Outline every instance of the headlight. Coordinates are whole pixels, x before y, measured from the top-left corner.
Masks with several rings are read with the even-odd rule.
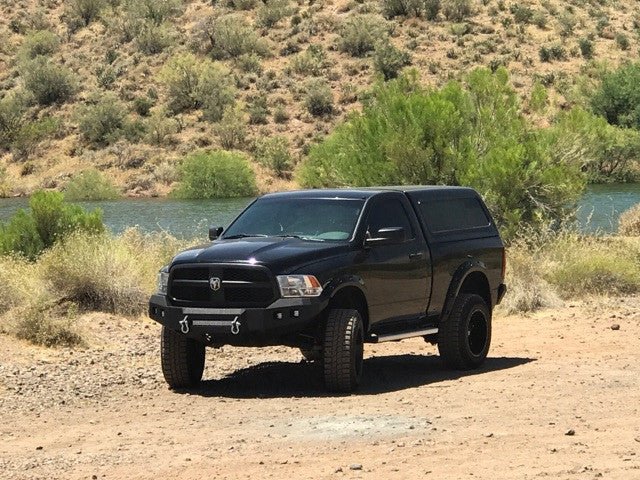
[[[322,287],[316,277],[311,275],[282,275],[277,277],[280,290],[282,297],[318,297],[322,292]]]
[[[166,295],[167,291],[169,275],[169,270],[167,266],[164,266],[159,272],[157,276],[157,292],[162,295]]]

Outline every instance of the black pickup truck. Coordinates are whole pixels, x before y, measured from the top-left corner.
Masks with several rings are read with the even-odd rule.
[[[334,391],[352,391],[359,385],[363,363],[363,345],[420,336],[430,343],[436,343],[445,365],[455,369],[477,368],[486,358],[490,345],[492,310],[504,296],[505,250],[494,223],[480,196],[472,188],[423,186],[299,191],[264,195],[253,202],[225,229],[213,226],[208,233],[212,243],[181,252],[159,273],[158,292],[150,298],[149,317],[162,324],[161,361],[163,375],[171,388],[188,388],[199,384],[204,369],[205,347],[284,345],[299,348],[307,360],[321,362],[327,388]]]

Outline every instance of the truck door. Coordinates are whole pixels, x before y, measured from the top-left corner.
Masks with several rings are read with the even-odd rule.
[[[423,235],[407,200],[402,194],[389,193],[375,199],[368,212],[366,226],[366,236],[372,239],[381,228],[403,227],[406,232],[406,240],[402,243],[365,246],[364,260],[360,270],[365,283],[370,309],[370,325],[384,321],[404,318],[415,319],[425,316],[429,297],[431,282],[431,270],[429,252]]]

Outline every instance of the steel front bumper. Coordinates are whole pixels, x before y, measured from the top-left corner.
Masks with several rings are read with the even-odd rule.
[[[318,316],[327,305],[327,301],[314,298],[297,299],[280,299],[265,308],[210,308],[178,307],[169,305],[165,296],[153,295],[149,302],[149,317],[168,328],[181,332],[187,337],[211,344],[254,345],[276,343],[275,339],[290,334],[302,333],[312,329]]]

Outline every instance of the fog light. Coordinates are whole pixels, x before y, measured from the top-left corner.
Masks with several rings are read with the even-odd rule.
[[[301,315],[300,314],[299,310],[293,310],[292,313],[292,317],[297,318]]]
[[[281,320],[283,319],[283,316],[282,312],[277,312],[275,315],[276,319]]]

